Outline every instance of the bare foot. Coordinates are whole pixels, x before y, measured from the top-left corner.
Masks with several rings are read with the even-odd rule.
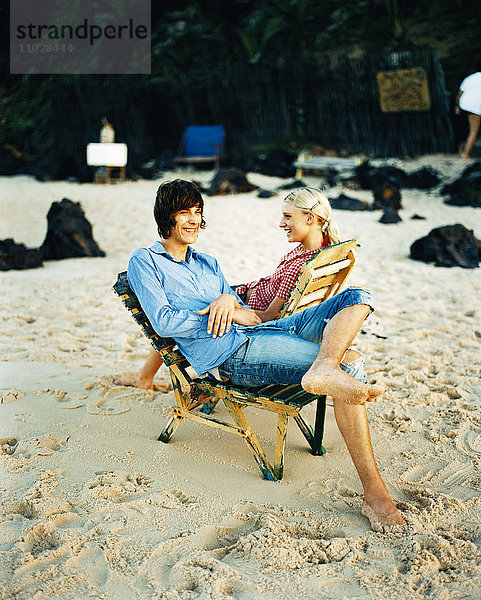
[[[461,158],[469,160],[471,159],[471,156],[470,155],[463,152],[460,154]]]
[[[376,502],[370,505],[365,500],[361,509],[361,514],[370,520],[371,528],[375,531],[381,533],[398,532],[402,533],[407,526],[405,521],[390,498],[379,502]]]
[[[301,386],[307,391],[314,394],[324,394],[345,402],[349,404],[354,404],[358,405],[373,400],[383,393],[384,389],[380,386],[371,384],[365,384],[357,380],[339,368],[326,363],[314,363],[301,379]]]
[[[154,390],[153,379],[148,378],[144,378],[138,373],[134,373],[132,374],[128,374],[117,378],[112,382],[116,385],[125,386],[130,386],[148,390]]]

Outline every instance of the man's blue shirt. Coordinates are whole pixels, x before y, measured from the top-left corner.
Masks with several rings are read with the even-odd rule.
[[[232,325],[230,331],[222,336],[214,338],[207,333],[208,315],[198,315],[196,311],[203,309],[222,294],[228,293],[234,295],[241,305],[245,305],[230,287],[225,278],[216,259],[206,254],[200,253],[189,247],[187,251],[186,261],[178,261],[168,254],[160,242],[156,242],[151,248],[138,248],[131,256],[128,267],[128,281],[139,300],[154,329],[160,336],[173,338],[181,351],[200,376],[221,364],[237,350],[247,339],[242,326]]]

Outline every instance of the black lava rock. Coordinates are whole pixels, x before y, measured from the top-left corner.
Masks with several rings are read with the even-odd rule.
[[[297,153],[286,150],[278,149],[274,149],[267,153],[254,158],[248,165],[248,171],[260,173],[270,176],[286,178],[294,176],[296,169],[291,165],[297,159]]]
[[[395,209],[391,207],[387,207],[379,220],[380,223],[387,224],[394,224],[402,221],[402,220],[399,214]]]
[[[269,190],[265,190],[263,189],[259,191],[257,195],[258,198],[267,199],[272,197],[276,195],[276,193]]]
[[[16,244],[13,239],[9,238],[4,240],[0,240],[0,271],[25,269],[41,267],[43,265],[42,258],[40,251],[36,248],[29,249],[23,244]]]
[[[282,190],[290,190],[299,188],[306,187],[306,183],[301,180],[297,179],[293,179],[295,180],[286,183],[279,186],[278,187],[277,189]]]
[[[432,230],[428,235],[415,241],[411,246],[410,251],[410,257],[416,260],[427,262],[434,262],[435,266],[449,267],[458,266],[466,268],[477,268],[481,255],[481,240],[476,239],[472,230],[469,230],[460,224],[455,224],[437,228]]]
[[[401,195],[399,187],[393,184],[389,180],[385,180],[376,187],[373,193],[373,203],[372,208],[375,210],[384,210],[389,208],[395,211],[402,209],[401,199]]]
[[[244,172],[235,167],[231,167],[227,168],[221,168],[216,174],[212,180],[207,194],[211,196],[220,195],[225,195],[250,192],[258,189],[258,186],[252,184],[248,181]]]
[[[391,166],[373,167],[367,160],[356,168],[355,173],[360,183],[361,189],[369,189],[374,190],[387,182],[398,187],[399,188],[406,187],[407,179],[407,174],[402,170],[396,167]]]
[[[407,181],[404,187],[410,188],[423,189],[431,189],[439,185],[441,181],[436,171],[427,167],[424,167],[412,173],[407,175]]]
[[[394,166],[388,166],[374,167],[367,160],[355,169],[355,175],[362,189],[375,189],[387,181],[399,188],[407,188],[430,189],[440,184],[440,179],[435,171],[427,167],[422,168],[410,174]]]
[[[91,225],[87,219],[80,204],[65,198],[60,202],[53,202],[47,215],[48,226],[46,237],[40,249],[44,260],[53,260],[76,257],[92,257],[105,256],[105,254],[99,247],[93,238]]]
[[[481,208],[481,162],[477,161],[465,169],[459,178],[450,184],[444,186],[440,193],[451,196],[445,201],[446,204],[460,206],[469,206]]]
[[[368,203],[358,199],[349,197],[341,193],[338,197],[333,199],[329,199],[330,204],[333,209],[342,210],[357,211],[361,211],[370,210],[370,207]]]

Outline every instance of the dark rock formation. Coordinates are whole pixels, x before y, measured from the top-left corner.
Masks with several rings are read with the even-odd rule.
[[[367,202],[354,198],[349,197],[341,193],[337,198],[329,199],[330,204],[333,209],[342,210],[357,211],[361,211],[370,210],[370,206]]]
[[[294,176],[296,169],[291,165],[297,159],[297,153],[286,150],[278,149],[274,149],[267,153],[254,158],[248,165],[248,170],[254,172],[260,173],[271,176],[286,178]]]
[[[431,189],[439,185],[441,181],[436,171],[427,167],[424,167],[412,173],[407,175],[407,181],[404,187],[408,188],[425,189]]]
[[[4,240],[0,240],[0,271],[5,271],[13,269],[23,269],[36,268],[43,265],[41,254],[39,250],[35,248],[31,249],[26,248],[24,244],[16,244],[13,239],[9,238]]]
[[[408,174],[401,169],[391,166],[374,167],[367,161],[356,167],[355,176],[359,182],[361,189],[375,189],[387,181],[399,188],[408,188],[431,189],[440,183],[440,179],[435,171],[426,167],[412,173]]]
[[[481,207],[481,162],[477,161],[465,169],[457,180],[443,187],[441,194],[449,194],[449,198],[444,203],[459,206],[464,206]]]
[[[221,168],[212,179],[210,187],[207,193],[211,196],[233,194],[249,192],[258,189],[258,186],[251,184],[247,179],[246,175],[239,169],[235,167],[230,167],[228,168]]]
[[[355,171],[356,176],[362,189],[370,189],[372,190],[382,185],[388,181],[392,184],[400,188],[405,187],[406,179],[406,173],[400,169],[392,166],[374,167],[367,161],[357,167]]]
[[[400,189],[388,180],[385,180],[376,187],[373,193],[374,197],[372,207],[375,210],[384,210],[389,208],[395,211],[402,209]]]
[[[411,246],[410,251],[410,257],[416,260],[427,262],[433,262],[437,266],[447,267],[458,266],[466,268],[477,268],[481,255],[481,240],[476,239],[472,230],[469,230],[460,224],[455,224],[437,228],[432,230],[428,235],[415,241]]]
[[[161,178],[166,170],[172,170],[174,166],[174,154],[168,150],[158,156],[150,159],[135,167],[135,172],[144,179],[153,180]]]
[[[40,249],[44,260],[48,260],[87,256],[94,257],[106,255],[99,247],[93,238],[91,225],[85,216],[80,204],[65,198],[60,202],[53,202],[47,215],[48,226],[46,237]]]
[[[276,189],[283,190],[289,190],[296,189],[304,187],[306,187],[306,183],[301,180],[297,179],[295,179],[291,181],[281,185]]]
[[[258,198],[267,199],[272,197],[276,195],[276,193],[272,191],[263,189],[259,191],[257,195]]]
[[[411,216],[411,220],[426,220],[426,217],[416,214],[415,214]]]
[[[379,220],[380,223],[387,224],[394,224],[402,221],[402,220],[398,212],[394,208],[390,207],[386,207],[383,214]]]

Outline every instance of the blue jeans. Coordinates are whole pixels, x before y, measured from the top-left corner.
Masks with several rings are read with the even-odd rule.
[[[300,383],[302,377],[311,366],[317,356],[325,325],[343,308],[364,303],[374,310],[370,291],[358,288],[349,288],[320,304],[289,316],[245,329],[248,340],[238,348],[235,353],[219,366],[219,373],[229,379],[232,383],[248,387],[253,387],[273,383]],[[356,361],[346,364],[341,364],[342,369],[363,383],[367,381],[364,371],[364,356],[361,355]]]

